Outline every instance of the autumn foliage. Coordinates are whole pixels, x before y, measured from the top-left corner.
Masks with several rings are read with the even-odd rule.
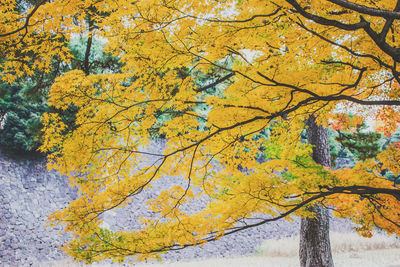
[[[50,91],[49,105],[61,110],[74,106],[78,109],[74,128],[68,128],[62,118],[55,113],[48,113],[43,116],[45,138],[41,150],[49,153],[49,166],[70,177],[71,185],[79,187],[80,197],[50,217],[52,223],[63,223],[74,237],[64,248],[75,258],[89,262],[110,258],[123,261],[126,256],[138,255],[139,259],[155,257],[161,252],[200,244],[240,230],[290,216],[313,216],[305,208],[317,201],[334,209],[337,216],[349,218],[358,223],[361,234],[369,235],[375,225],[391,233],[400,234],[399,202],[400,192],[394,183],[380,174],[383,168],[398,176],[400,147],[393,145],[373,159],[358,163],[353,169],[332,170],[316,164],[311,157],[311,147],[301,142],[300,136],[309,115],[315,115],[319,124],[339,130],[352,130],[371,114],[386,123],[383,131],[387,134],[397,128],[399,99],[399,69],[400,53],[398,49],[400,4],[389,1],[347,1],[343,0],[309,1],[298,0],[274,1],[245,0],[237,1],[161,1],[157,0],[135,1],[56,0],[51,2],[39,1],[32,9],[19,11],[14,0],[0,4],[0,48],[2,52],[1,79],[11,83],[16,76],[49,71],[51,60],[69,61],[72,56],[66,46],[72,35],[80,34],[87,37],[89,50],[93,37],[104,41],[104,52],[118,59],[122,69],[112,72],[92,73],[88,64],[84,68],[70,71],[57,78]],[[186,186],[175,186],[163,192],[147,206],[163,218],[143,218],[142,228],[115,232],[102,228],[99,216],[108,210],[127,205],[133,196],[147,190],[155,180],[178,174],[186,179]],[[190,215],[180,208],[183,203],[206,194],[210,200],[205,209]],[[161,136],[167,140],[165,149],[156,153],[146,152],[145,147]],[[350,117],[344,113],[357,108],[357,116]],[[261,163],[257,160],[262,152],[267,160]]]

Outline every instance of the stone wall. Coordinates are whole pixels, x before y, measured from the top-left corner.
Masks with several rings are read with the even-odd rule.
[[[51,212],[66,206],[68,202],[76,197],[76,192],[68,186],[68,182],[66,178],[53,171],[47,171],[44,158],[29,159],[17,160],[0,153],[0,266],[38,266],[38,263],[44,260],[51,260],[63,257],[61,252],[57,247],[63,244],[68,237],[66,234],[59,235],[60,229],[50,227],[46,228],[46,224],[47,218]]]
[[[76,190],[70,188],[66,177],[61,176],[55,172],[46,170],[46,163],[44,158],[16,159],[7,156],[0,152],[0,266],[49,266],[41,264],[65,258],[59,247],[68,239],[68,235],[64,233],[58,233],[63,229],[46,227],[47,218],[51,212],[63,208],[77,196]],[[279,238],[298,234],[299,228],[298,220],[293,222],[281,221],[266,224],[256,228],[252,228],[207,244],[202,247],[190,247],[180,251],[170,252],[162,256],[165,261],[174,261],[180,259],[187,259],[211,257],[224,257],[234,255],[244,255],[252,253],[258,248],[264,239]],[[185,180],[175,177],[166,177],[166,179],[157,180],[151,191],[145,191],[135,197],[127,207],[106,212],[102,216],[105,227],[115,230],[133,228],[138,227],[138,217],[152,215],[142,205],[146,200],[157,196],[161,190],[177,184],[185,185]],[[350,225],[346,222],[334,220],[331,229],[338,231],[351,231]],[[208,199],[198,199],[184,209],[198,210],[205,205]],[[155,149],[162,151],[161,143]]]

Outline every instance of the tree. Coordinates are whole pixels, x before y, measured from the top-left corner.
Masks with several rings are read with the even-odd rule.
[[[67,231],[73,231],[74,239],[65,247],[72,256],[88,262],[109,258],[124,260],[126,256],[139,255],[139,259],[154,257],[162,252],[200,244],[251,227],[290,216],[312,217],[315,203],[334,208],[338,216],[347,217],[360,224],[359,232],[368,236],[374,225],[393,233],[399,233],[399,189],[380,175],[381,165],[395,173],[398,167],[392,156],[398,152],[398,147],[392,146],[372,160],[358,163],[354,168],[333,171],[326,167],[327,162],[317,160],[310,146],[300,142],[300,135],[309,117],[316,117],[316,125],[327,126],[345,117],[346,105],[373,106],[388,130],[394,130],[397,122],[390,119],[399,104],[399,76],[397,63],[400,59],[397,45],[400,2],[382,1],[371,3],[367,1],[351,2],[344,0],[308,1],[267,1],[249,0],[225,2],[203,1],[117,1],[58,1],[43,3],[27,11],[25,16],[1,6],[5,18],[0,25],[10,21],[0,35],[13,38],[0,41],[5,48],[12,51],[3,64],[3,69],[15,71],[4,79],[29,73],[24,64],[12,65],[22,46],[14,48],[10,44],[49,42],[52,47],[68,40],[68,35],[84,32],[108,41],[104,50],[119,59],[122,66],[119,72],[90,74],[87,70],[72,70],[59,77],[52,86],[49,103],[57,109],[67,109],[72,103],[77,107],[76,128],[69,130],[57,114],[49,113],[43,117],[45,136],[43,151],[54,151],[49,157],[50,166],[71,177],[72,184],[79,186],[82,196],[63,210],[53,214],[52,221],[65,223]],[[164,192],[151,203],[149,208],[161,215],[163,219],[147,218],[142,228],[126,232],[113,232],[100,226],[99,216],[106,211],[127,204],[132,196],[146,190],[155,179],[178,174],[186,178],[187,187],[176,186]],[[194,196],[193,187],[198,187],[211,198],[209,205],[195,214],[186,214],[180,207]],[[155,129],[168,140],[166,149],[158,153],[146,153],[142,148],[150,143]],[[207,75],[211,78],[207,85],[197,86],[196,78]],[[330,266],[331,259],[316,265],[308,259],[301,260],[310,266]],[[59,33],[63,38],[50,38],[42,32]],[[138,163],[151,156],[155,160],[146,166]],[[269,161],[257,162],[261,149]],[[356,126],[349,118],[344,125],[345,130]],[[25,54],[43,52],[28,50]]]
[[[40,145],[39,141],[40,131],[40,116],[44,113],[46,106],[42,101],[33,101],[28,98],[23,96],[20,91],[20,88],[3,85],[0,90],[2,96],[0,100],[0,107],[2,122],[2,127],[0,130],[0,145],[8,150],[19,152],[35,151]]]
[[[343,147],[347,148],[355,155],[356,159],[363,161],[369,158],[375,158],[380,151],[380,147],[378,141],[383,136],[379,133],[361,131],[366,129],[366,124],[356,126],[356,132],[354,133],[343,132],[339,130],[338,132],[339,134],[336,139]]]
[[[72,69],[81,69],[88,73],[96,73],[118,71],[119,66],[117,60],[110,55],[103,53],[102,42],[92,37],[84,36],[74,36],[67,42],[60,40],[56,43],[66,50],[63,55],[60,51],[45,59],[49,49],[53,49],[55,45],[51,43],[55,35],[51,34],[47,37],[40,36],[34,31],[27,31],[34,25],[39,23],[33,15],[37,12],[44,14],[40,9],[47,1],[32,1],[22,0],[14,3],[10,2],[1,4],[8,14],[12,11],[14,18],[13,25],[8,17],[4,18],[11,27],[15,27],[18,22],[23,24],[18,29],[0,34],[4,39],[0,44],[4,48],[1,58],[3,64],[3,80],[13,81],[11,86],[3,81],[0,85],[0,109],[2,121],[2,126],[0,130],[0,145],[10,151],[19,153],[32,152],[36,151],[41,144],[40,134],[42,126],[40,119],[41,115],[45,112],[59,113],[70,129],[74,128],[75,113],[76,113],[74,105],[63,111],[48,107],[46,103],[49,88],[54,82],[55,78]],[[29,47],[28,43],[47,43],[48,47],[41,51],[37,46]],[[36,60],[47,61],[41,67]],[[18,43],[22,44],[18,49],[14,48]],[[27,13],[26,18],[22,17],[23,11]],[[86,16],[86,23],[89,23],[90,18]],[[33,10],[28,10],[31,5]]]
[[[316,217],[312,218],[302,218],[300,228],[300,249],[299,253],[301,266],[333,266],[332,252],[331,251],[329,236],[329,211],[317,203],[307,209],[314,212]],[[308,120],[308,129],[307,127],[308,142],[314,146],[313,148],[312,157],[315,162],[323,166],[330,167],[331,165],[331,159],[328,138],[328,130],[316,124],[315,117],[311,116]]]

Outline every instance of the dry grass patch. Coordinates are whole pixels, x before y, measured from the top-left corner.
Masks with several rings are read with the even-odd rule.
[[[332,250],[333,254],[337,254],[351,252],[359,252],[371,250],[376,250],[400,248],[400,240],[393,235],[389,236],[384,234],[379,234],[375,233],[371,238],[362,237],[356,233],[342,233],[332,232],[330,234]],[[265,240],[257,251],[258,254],[269,257],[298,257],[299,245],[299,237],[293,237],[276,240]]]

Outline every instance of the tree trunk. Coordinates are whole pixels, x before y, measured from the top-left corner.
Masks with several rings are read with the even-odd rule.
[[[310,208],[316,214],[315,218],[301,218],[300,239],[300,249],[299,251],[301,267],[334,267],[331,250],[329,235],[329,211],[322,206],[316,205]],[[308,142],[313,145],[313,158],[315,162],[325,166],[331,167],[330,153],[328,141],[328,130],[316,124],[314,116],[309,116],[307,133],[308,137]]]

